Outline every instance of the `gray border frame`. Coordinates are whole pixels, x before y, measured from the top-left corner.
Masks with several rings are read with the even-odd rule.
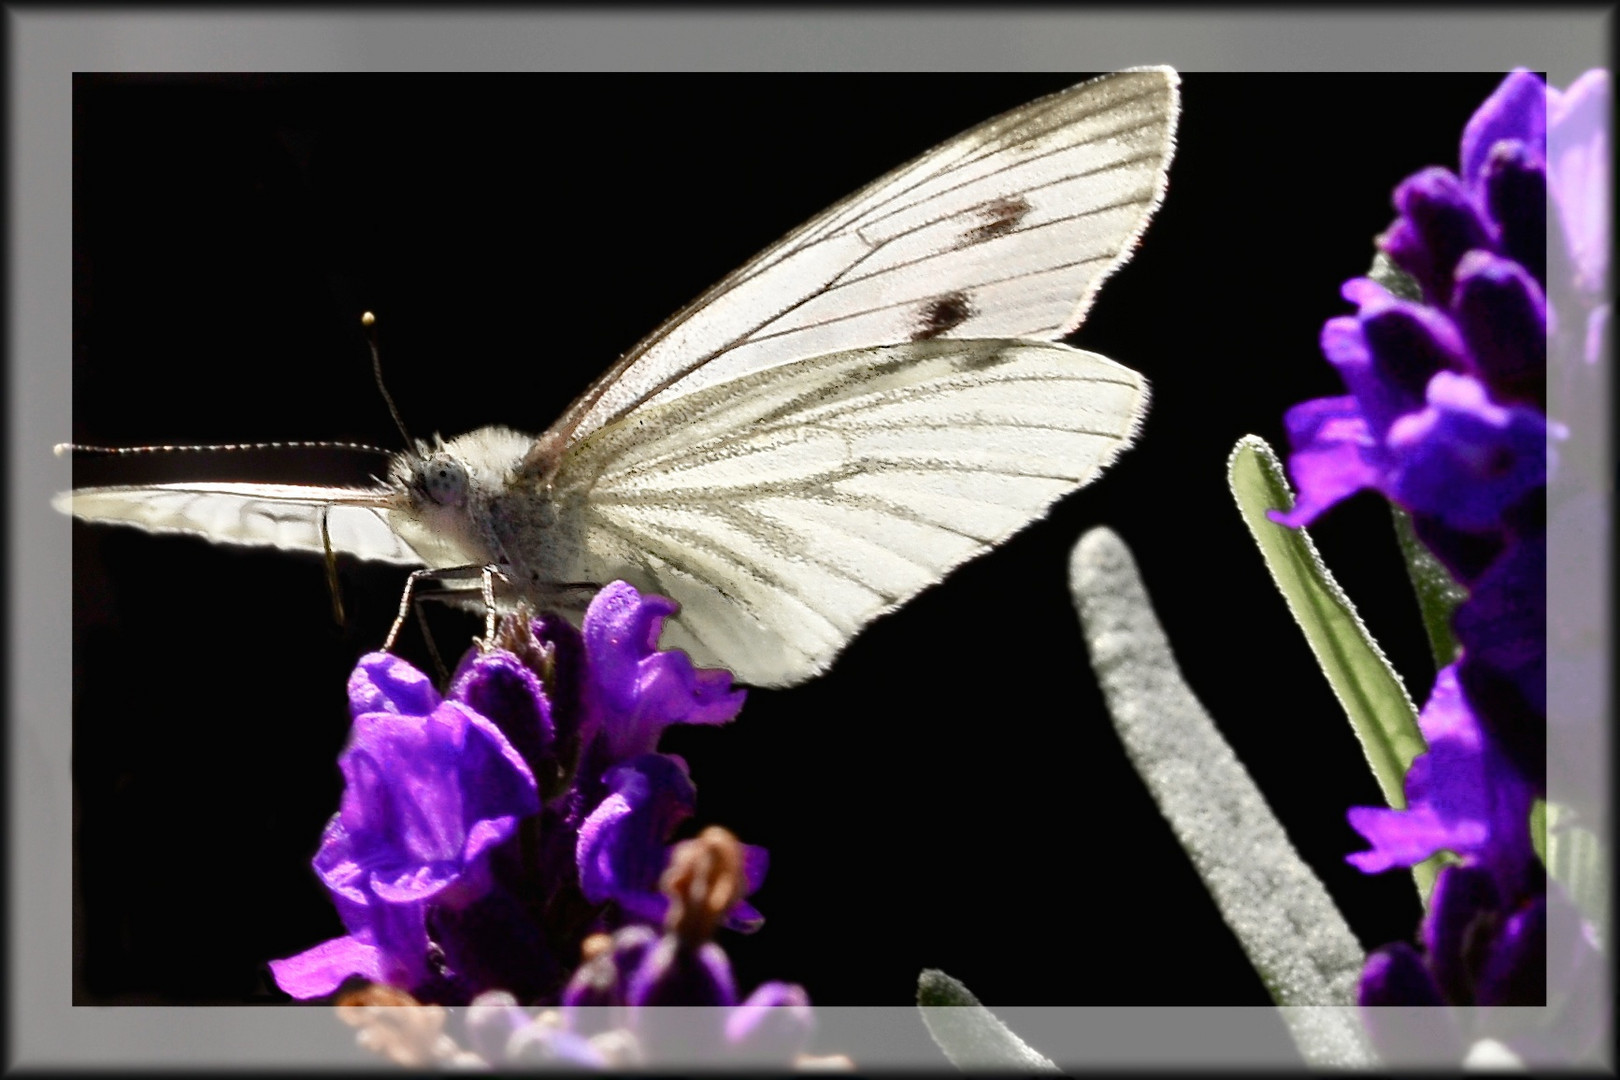
[[[72,797],[69,775],[70,549],[68,521],[46,510],[50,495],[71,485],[69,464],[47,453],[70,429],[71,258],[71,73],[76,70],[458,70],[911,70],[1106,69],[1161,62],[1186,70],[1506,70],[1516,64],[1544,70],[1559,87],[1590,67],[1607,65],[1614,16],[1611,8],[1474,8],[1295,11],[1269,9],[928,11],[585,10],[141,11],[14,7],[7,9],[11,114],[9,476],[11,567],[9,778],[11,871],[9,1067],[111,1066],[280,1067],[357,1062],[350,1033],[321,1009],[73,1008],[69,981]],[[1132,1031],[1158,1055],[1152,1062],[1128,1054],[1091,1064],[1243,1065],[1242,1009],[1065,1009],[1100,1031]],[[859,1010],[872,1029],[918,1022],[911,1008]],[[932,1067],[933,1063],[864,1058],[863,1065]]]

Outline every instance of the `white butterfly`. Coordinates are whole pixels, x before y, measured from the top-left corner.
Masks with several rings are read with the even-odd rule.
[[[437,568],[497,566],[516,594],[554,602],[558,585],[624,580],[680,602],[661,640],[754,685],[787,686],[819,674],[862,627],[1039,517],[1061,497],[1090,481],[1133,439],[1147,407],[1147,386],[1139,375],[1103,357],[1055,342],[1080,324],[1103,279],[1126,260],[1164,193],[1179,105],[1175,72],[1157,67],[1111,74],[1038,100],[975,127],[888,174],[790,233],[673,316],[608,370],[539,437],[491,427],[396,454],[387,480],[368,488],[238,483],[177,483],[80,489],[56,497],[57,508],[82,518],[210,539]]]

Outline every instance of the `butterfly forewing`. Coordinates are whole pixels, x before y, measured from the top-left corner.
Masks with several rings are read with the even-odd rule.
[[[400,530],[409,526],[379,504],[386,490],[250,483],[197,482],[79,489],[56,497],[56,508],[85,519],[134,525],[151,532],[195,535],[217,542],[321,553],[329,548],[365,559],[405,565],[449,565],[457,561],[434,537],[413,537],[414,546],[402,538]]]
[[[1167,69],[1145,69],[1098,78],[986,122],[885,176],[812,220],[742,267],[664,324],[597,383],[541,441],[553,452],[559,441],[577,441],[650,398],[662,402],[735,378],[820,354],[931,338],[1056,338],[1077,327],[1102,279],[1127,256],[1164,190],[1178,108],[1176,75]],[[528,465],[538,472],[551,461],[537,449]]]

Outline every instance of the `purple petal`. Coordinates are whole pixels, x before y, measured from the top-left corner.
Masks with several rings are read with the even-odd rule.
[[[600,590],[589,606],[582,624],[586,648],[595,679],[609,706],[622,711],[630,711],[635,705],[640,663],[656,651],[663,619],[678,610],[673,601],[654,595],[644,596],[625,582],[615,581]]]
[[[806,1049],[816,1026],[807,993],[799,986],[775,981],[762,984],[740,1005],[732,1009],[726,1024],[726,1038],[739,1055],[753,1061],[787,1067]]]
[[[340,813],[354,843],[357,858],[394,889],[423,890],[419,900],[454,879],[465,863],[510,833],[517,818],[539,811],[538,794],[527,766],[493,724],[457,702],[443,702],[426,718],[386,713],[367,713],[356,719],[349,746],[339,760],[346,782]],[[474,828],[481,822],[495,822],[499,835]]]
[[[268,961],[278,986],[286,993],[301,1000],[322,997],[332,993],[351,975],[359,976],[374,982],[385,982],[381,955],[375,946],[350,935],[329,940],[290,958]]]
[[[610,771],[604,778],[610,792],[579,827],[576,854],[581,890],[592,904],[614,900],[631,915],[650,921],[661,921],[669,900],[658,890],[658,881],[668,860],[670,839],[678,825],[690,815],[695,804],[695,788],[678,758],[648,753]]]
[[[610,763],[653,751],[664,728],[675,723],[719,724],[733,719],[742,706],[746,693],[732,690],[730,674],[722,670],[697,670],[683,651],[655,652],[664,617],[677,610],[673,602],[661,597],[641,594],[624,582],[614,582],[599,592],[585,615],[583,632],[590,671],[592,717],[589,727],[606,745],[606,761]]]
[[[1430,807],[1414,807],[1404,810],[1367,807],[1352,807],[1347,810],[1347,821],[1374,846],[1372,850],[1349,854],[1345,860],[1364,873],[1379,873],[1396,868],[1412,867],[1440,850],[1472,849],[1483,843],[1489,836],[1483,823],[1470,820],[1446,821]]]
[[[388,653],[374,652],[363,656],[348,680],[351,718],[370,712],[388,712],[416,716],[426,716],[440,703],[440,696],[427,676],[401,658]]]
[[[1472,183],[1477,182],[1494,145],[1500,141],[1515,140],[1539,151],[1547,142],[1547,89],[1540,77],[1524,69],[1514,69],[1465,125],[1461,149],[1462,176]]]
[[[1533,491],[1546,485],[1546,418],[1535,409],[1519,406],[1501,407],[1490,402],[1482,384],[1472,377],[1442,372],[1430,381],[1427,408],[1402,418],[1392,426],[1386,443],[1399,464],[1387,494],[1414,514],[1434,515],[1455,529],[1479,532],[1501,530],[1508,512]]]
[[[1406,810],[1358,807],[1348,810],[1348,822],[1373,845],[1372,850],[1347,856],[1349,862],[1368,873],[1413,865],[1440,850],[1484,858],[1504,890],[1512,894],[1531,859],[1528,818],[1533,794],[1482,735],[1478,720],[1458,684],[1455,664],[1442,669],[1418,720],[1429,749],[1414,760],[1405,781]]]
[[[1382,471],[1369,459],[1378,451],[1354,397],[1313,399],[1292,407],[1284,417],[1292,448],[1287,467],[1299,493],[1294,508],[1286,514],[1271,512],[1271,520],[1293,528],[1307,524],[1332,505],[1361,489],[1378,486]]]

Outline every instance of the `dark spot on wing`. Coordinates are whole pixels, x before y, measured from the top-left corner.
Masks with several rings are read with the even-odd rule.
[[[976,347],[971,349],[965,348],[955,353],[950,359],[952,371],[960,372],[985,370],[1003,363],[1007,358],[1006,352],[1000,348],[990,348]]]
[[[918,324],[912,335],[913,341],[934,339],[941,336],[965,322],[975,314],[967,293],[960,291],[955,291],[925,302],[919,314]]]
[[[1021,195],[999,197],[976,208],[971,212],[979,219],[979,223],[964,233],[959,247],[965,247],[984,242],[1011,233],[1032,209],[1030,203]]]

